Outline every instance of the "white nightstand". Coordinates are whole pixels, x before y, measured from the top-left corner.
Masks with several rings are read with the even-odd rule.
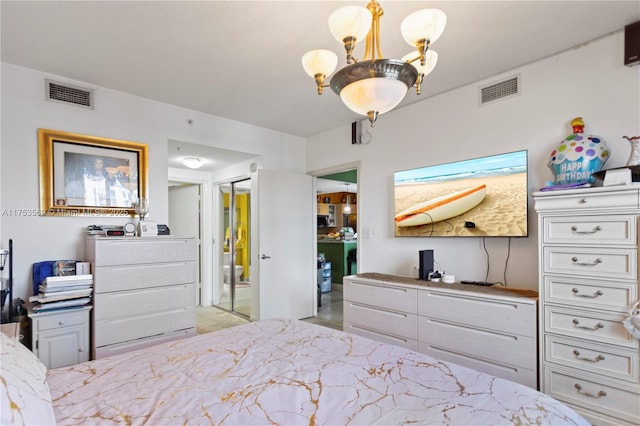
[[[47,312],[28,312],[32,322],[32,350],[48,368],[56,368],[81,363],[89,360],[90,352],[89,328],[91,307],[84,307],[75,309],[58,310]]]

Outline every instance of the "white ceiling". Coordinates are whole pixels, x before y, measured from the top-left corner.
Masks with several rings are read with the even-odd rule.
[[[343,48],[331,37],[326,18],[338,7],[350,4],[367,5],[362,1],[340,2],[326,1],[1,1],[1,6],[1,55],[2,61],[121,91],[303,137],[341,126],[362,118],[346,108],[328,88],[322,96],[317,95],[314,81],[304,73],[299,59],[306,51],[316,48],[329,48],[341,56],[340,66],[344,65]],[[443,35],[431,48],[439,53],[439,64],[425,80],[422,96],[411,90],[401,106],[492,76],[571,48],[621,29],[626,25],[640,20],[640,1],[381,1],[384,12],[381,25],[382,54],[388,58],[399,58],[412,50],[400,36],[399,26],[403,17],[416,10],[433,7],[440,8],[447,14],[448,22]],[[363,54],[359,44],[355,56]]]

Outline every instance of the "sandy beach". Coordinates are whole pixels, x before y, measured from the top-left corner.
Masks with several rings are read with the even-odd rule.
[[[527,190],[526,173],[460,180],[451,182],[408,185],[400,185],[395,187],[395,213],[431,199],[453,192],[467,189],[484,184],[488,187],[485,199],[476,207],[458,216],[443,221],[412,227],[395,227],[395,236],[474,236],[478,237],[492,235],[526,236],[527,226]],[[464,221],[475,222],[476,228],[464,228]]]

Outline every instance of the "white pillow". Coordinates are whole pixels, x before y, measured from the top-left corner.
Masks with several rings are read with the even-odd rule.
[[[46,376],[47,368],[35,355],[18,341],[0,332],[0,375],[1,387],[0,401],[1,425],[55,425],[55,420],[49,387],[46,382]]]

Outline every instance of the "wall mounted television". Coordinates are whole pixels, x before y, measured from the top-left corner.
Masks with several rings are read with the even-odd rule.
[[[528,237],[528,219],[527,150],[518,151],[394,172],[394,224],[396,237]]]

